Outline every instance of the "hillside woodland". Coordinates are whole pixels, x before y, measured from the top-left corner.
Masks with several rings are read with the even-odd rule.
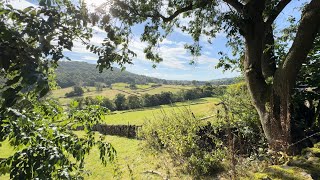
[[[185,81],[169,80],[161,79],[140,75],[135,74],[127,71],[122,71],[118,68],[115,67],[111,69],[104,71],[100,74],[97,70],[96,65],[84,62],[70,61],[63,61],[59,63],[59,67],[55,70],[56,74],[56,79],[58,86],[62,88],[69,87],[77,85],[84,86],[95,86],[96,83],[103,83],[108,86],[114,83],[142,84],[154,83],[159,84],[165,84],[188,85],[203,85],[208,82],[205,81]],[[215,85],[226,85],[235,82],[235,78],[228,78],[224,79],[216,79],[209,82],[210,84]]]

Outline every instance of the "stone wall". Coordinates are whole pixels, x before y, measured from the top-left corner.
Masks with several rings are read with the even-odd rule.
[[[137,134],[140,127],[141,129],[141,126],[131,125],[113,125],[101,124],[97,124],[93,126],[93,130],[105,135],[113,135],[130,138],[137,138]],[[81,127],[77,127],[76,130],[82,130],[84,129],[83,126],[79,126]]]

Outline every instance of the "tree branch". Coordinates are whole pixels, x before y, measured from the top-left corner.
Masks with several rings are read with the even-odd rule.
[[[130,6],[126,4],[123,4],[123,6],[124,6],[136,15],[143,17],[157,18],[161,18],[164,22],[168,22],[172,20],[178,16],[180,14],[184,12],[186,12],[193,9],[194,7],[194,5],[192,4],[190,4],[177,10],[171,15],[167,17],[166,17],[159,12],[157,11],[153,11],[155,12],[148,14],[150,13],[140,13],[137,9]]]
[[[303,61],[304,63],[308,54],[312,48],[316,37],[320,30],[320,0],[312,0],[306,7],[301,19],[296,36],[286,58],[282,64],[277,70],[275,74],[274,82],[274,86],[277,93],[281,93],[285,88],[289,88],[290,91],[293,87],[298,73],[301,68]]]
[[[281,0],[275,7],[271,13],[268,17],[266,21],[266,26],[270,26],[278,16],[282,10],[286,7],[287,4],[291,2],[291,0]]]
[[[269,77],[273,76],[276,70],[276,60],[274,50],[274,42],[273,29],[270,25],[269,27],[266,31],[265,44],[264,50],[261,62],[261,66],[263,75],[266,80]]]
[[[193,9],[193,5],[191,4],[187,6],[180,9],[179,9],[173,13],[173,14],[168,17],[165,17],[159,13],[160,16],[164,22],[168,22],[172,20],[180,14],[184,12],[186,12]]]
[[[224,2],[230,5],[235,9],[237,10],[237,12],[241,13],[244,7],[244,5],[237,0],[223,0]]]

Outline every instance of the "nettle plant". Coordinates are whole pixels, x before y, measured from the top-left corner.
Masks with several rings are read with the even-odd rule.
[[[0,116],[0,142],[8,141],[15,149],[12,155],[0,160],[0,174],[10,173],[10,179],[77,179],[84,176],[84,158],[95,145],[100,149],[100,158],[104,164],[114,159],[116,152],[112,146],[101,139],[96,139],[92,130],[92,126],[100,121],[101,117],[110,111],[99,106],[87,106],[83,109],[66,112],[55,102],[48,100],[45,96],[54,85],[53,74],[59,60],[68,58],[64,56],[63,51],[72,49],[74,40],[80,40],[86,43],[91,36],[91,29],[87,27],[89,20],[87,14],[86,5],[82,2],[75,4],[67,0],[46,1],[40,0],[38,6],[30,7],[21,10],[13,7],[6,2],[0,0],[0,70],[1,88],[0,93],[1,97]],[[71,129],[78,126],[83,126],[86,134],[78,137]]]

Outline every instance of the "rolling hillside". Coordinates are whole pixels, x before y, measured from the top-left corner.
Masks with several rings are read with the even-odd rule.
[[[165,84],[166,80],[159,79],[136,74],[126,71],[122,71],[117,68],[113,68],[113,70],[106,70],[100,74],[95,64],[91,64],[84,62],[76,62],[78,61],[69,62],[63,61],[59,63],[59,67],[56,70],[57,77],[56,78],[58,85],[62,88],[69,87],[80,84],[86,86],[94,86],[94,83],[98,82],[107,84],[120,83],[134,83],[138,84],[153,83],[158,83]]]
[[[122,71],[118,68],[113,68],[113,70],[106,70],[100,74],[95,64],[90,64],[85,62],[71,61],[63,61],[59,63],[59,67],[56,69],[56,73],[57,77],[56,78],[58,85],[62,88],[70,87],[76,85],[89,86],[93,86],[97,83],[113,84],[116,83],[126,83],[130,84],[132,83],[139,84],[143,84],[154,83],[161,84],[184,85],[190,85],[195,83],[198,85],[203,85],[206,83],[210,83],[216,85],[221,85],[230,84],[234,82],[236,78],[231,78],[221,79],[209,81],[200,81],[172,80],[168,80],[150,77],[142,75],[135,74],[127,71]]]

